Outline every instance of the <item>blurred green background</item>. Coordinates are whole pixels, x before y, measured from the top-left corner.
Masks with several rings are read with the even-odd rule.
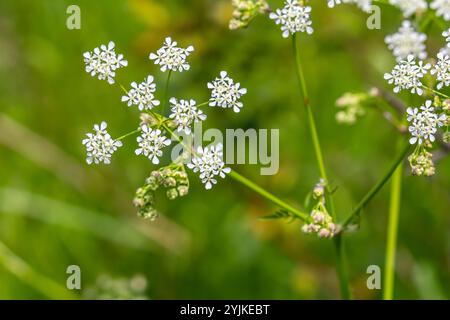
[[[116,52],[124,54],[130,65],[118,71],[116,81],[127,85],[152,73],[161,89],[165,76],[148,58],[148,54],[158,49],[166,36],[171,36],[183,46],[193,44],[196,50],[189,58],[192,71],[173,74],[169,95],[205,101],[209,95],[205,85],[223,69],[248,89],[241,114],[206,107],[208,119],[204,126],[212,128],[280,128],[280,172],[274,176],[260,176],[257,165],[232,167],[287,201],[300,206],[319,177],[301,104],[295,76],[290,41],[282,39],[280,29],[266,17],[258,17],[247,30],[228,31],[228,23],[232,11],[230,1],[199,0],[55,1],[1,0],[0,9],[0,299],[71,298],[60,286],[65,287],[67,266],[75,264],[81,267],[83,290],[74,292],[81,299],[86,289],[95,286],[100,275],[128,279],[138,274],[148,279],[144,295],[152,299],[245,299],[331,299],[339,297],[332,242],[301,234],[299,223],[269,222],[257,219],[278,209],[230,179],[222,181],[207,193],[195,175],[191,175],[191,188],[189,196],[173,201],[159,199],[159,209],[164,215],[155,222],[139,220],[131,203],[134,193],[153,168],[147,158],[134,156],[135,141],[131,137],[114,156],[111,166],[87,166],[81,140],[94,124],[106,120],[113,137],[133,130],[138,122],[139,112],[120,102],[121,90],[89,76],[84,70],[82,53],[110,40],[116,43]],[[402,20],[400,12],[390,7],[382,6],[382,30],[366,29],[366,15],[353,6],[344,5],[330,10],[324,1],[312,1],[314,36],[300,36],[302,56],[327,164],[333,183],[339,187],[336,194],[339,217],[344,218],[354,205],[377,180],[395,154],[397,132],[376,112],[370,112],[354,126],[340,126],[335,121],[335,100],[346,91],[365,91],[373,85],[385,86],[382,73],[391,70],[394,60],[384,44],[384,36],[397,30]],[[396,284],[396,299],[450,298],[450,236],[450,160],[446,158],[437,164],[437,174],[431,179],[412,177],[405,172],[399,232]],[[382,292],[366,288],[366,269],[370,264],[383,267],[389,193],[385,187],[364,212],[361,231],[346,237],[352,292],[359,299],[379,299]],[[66,9],[72,3],[81,7],[81,30],[68,30]],[[436,25],[431,25],[428,51],[433,54],[444,44]],[[283,1],[270,1],[271,7],[279,7]]]

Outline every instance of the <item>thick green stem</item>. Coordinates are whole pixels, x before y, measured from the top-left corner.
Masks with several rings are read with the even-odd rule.
[[[385,263],[385,270],[383,300],[393,300],[394,286],[395,262],[396,253],[397,237],[399,216],[400,210],[401,196],[402,178],[403,166],[401,163],[395,171],[392,177],[389,216],[387,240]]]
[[[346,254],[343,236],[342,234],[339,234],[334,237],[333,242],[335,247],[335,251],[337,266],[336,264],[337,271],[339,278],[340,290],[342,299],[347,300],[351,299],[351,295],[349,287],[348,269],[347,264]]]
[[[394,172],[401,163],[410,149],[410,144],[408,143],[401,152],[391,165],[378,183],[372,187],[372,188],[357,205],[349,216],[345,221],[343,225],[344,228],[348,226],[365,206],[369,203],[372,199],[390,179]]]
[[[307,88],[298,48],[296,34],[294,34],[292,38],[292,45],[296,63],[296,73],[303,96],[303,104],[306,110],[308,123],[318,166],[321,177],[328,183],[328,178],[325,167],[320,142],[314,117],[311,107]],[[334,240],[335,250],[336,254],[337,272],[340,284],[340,290],[342,299],[351,299],[347,272],[345,252],[343,240],[341,236],[337,236]],[[334,202],[331,194],[327,193],[327,207],[333,219],[336,221],[336,214],[334,208]]]

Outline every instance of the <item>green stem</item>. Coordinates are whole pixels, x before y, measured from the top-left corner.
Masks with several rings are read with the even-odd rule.
[[[410,149],[410,145],[408,142],[402,151],[394,161],[391,165],[378,183],[372,187],[372,188],[357,205],[349,216],[345,221],[343,225],[344,229],[351,223],[356,216],[372,199],[381,189],[388,181],[393,174],[397,168],[402,162],[406,155]]]
[[[446,99],[450,99],[450,96],[447,95],[427,86],[423,85],[422,87],[427,90]]]
[[[165,109],[168,102],[168,95],[170,79],[172,74],[172,70],[169,70],[168,73],[165,86],[164,95],[163,99],[164,99],[162,103],[162,110],[161,114],[164,115]]]
[[[395,171],[392,178],[391,187],[391,193],[389,215],[388,230],[386,251],[385,266],[384,288],[383,297],[384,300],[393,300],[394,285],[395,263],[397,239],[399,214],[400,212],[401,195],[402,179],[403,166],[401,163]]]
[[[233,170],[229,174],[230,177],[236,181],[244,185],[260,195],[261,196],[284,209],[292,213],[305,222],[309,222],[311,218],[307,214],[299,210],[288,204],[274,195],[240,174]],[[193,155],[196,154],[194,150],[183,142],[178,135],[177,135],[164,123],[162,123],[162,127],[168,132],[180,143]]]
[[[336,260],[337,264],[336,266],[339,279],[340,288],[341,296],[343,300],[347,300],[351,299],[351,295],[349,287],[348,269],[347,264],[346,254],[343,236],[342,234],[337,234],[333,239],[335,250]]]
[[[303,96],[303,104],[306,109],[308,122],[319,170],[321,177],[328,183],[328,178],[325,167],[320,142],[314,117],[311,107],[303,69],[302,66],[298,48],[298,43],[295,33],[292,38],[292,45],[296,63],[296,73]],[[343,239],[338,235],[334,240],[336,256],[337,270],[340,286],[341,297],[346,300],[351,298],[348,278],[346,266],[346,259]],[[334,202],[331,194],[327,193],[326,198],[327,207],[334,221],[336,221],[336,214],[334,208]]]
[[[0,265],[13,274],[19,279],[51,299],[78,299],[79,297],[60,284],[36,271],[26,262],[9,249],[1,240],[0,242]]]
[[[116,140],[122,140],[128,137],[129,136],[133,135],[141,131],[139,130],[141,129],[137,129],[133,131],[123,135],[115,139]]]
[[[310,220],[309,215],[303,212],[302,212],[288,204],[272,194],[235,171],[231,171],[229,176],[235,180],[246,186],[263,197],[284,209],[296,215],[300,219],[306,222]]]
[[[195,106],[198,108],[209,104],[210,101],[208,101],[210,100],[206,101]]]

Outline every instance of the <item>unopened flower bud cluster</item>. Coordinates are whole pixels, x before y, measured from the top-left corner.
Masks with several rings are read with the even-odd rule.
[[[311,234],[315,233],[321,238],[332,238],[337,232],[337,227],[333,221],[326,208],[325,203],[326,188],[327,186],[325,181],[322,178],[319,183],[315,185],[315,186],[312,192],[312,196],[315,203],[312,210],[310,214],[312,222],[308,224],[303,225],[302,230],[304,233]]]
[[[139,217],[140,216],[147,219],[154,220],[158,216],[157,211],[155,208],[155,192],[160,188],[166,188],[166,195],[168,199],[173,200],[178,197],[182,197],[187,195],[189,191],[189,179],[182,165],[172,165],[152,172],[145,182],[144,186],[143,186],[137,190],[133,204],[137,208]]]

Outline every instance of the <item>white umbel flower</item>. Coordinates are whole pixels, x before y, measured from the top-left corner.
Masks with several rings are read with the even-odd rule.
[[[220,71],[220,77],[217,77],[214,81],[207,83],[207,87],[211,90],[211,97],[209,101],[209,106],[218,106],[224,108],[233,108],[234,112],[238,113],[243,106],[243,103],[239,100],[243,95],[247,93],[247,89],[240,87],[240,83],[235,83],[233,79],[231,79],[225,71]]]
[[[438,81],[437,87],[440,91],[444,86],[447,87],[450,85],[450,59],[449,55],[448,55],[443,52],[441,52],[437,54],[437,56],[438,60],[433,68],[430,73],[434,76],[435,74]]]
[[[112,155],[118,148],[122,146],[122,142],[117,140],[112,139],[106,130],[107,126],[107,123],[103,121],[100,125],[96,124],[94,126],[94,133],[87,133],[87,138],[82,141],[82,144],[86,146],[87,156],[86,161],[89,165],[93,163],[98,164],[102,162],[105,164],[110,164],[110,160]]]
[[[421,80],[427,73],[431,66],[430,64],[425,64],[420,60],[417,64],[413,55],[409,55],[406,60],[403,60],[398,63],[390,73],[386,73],[384,77],[389,83],[394,85],[394,92],[397,93],[403,90],[409,90],[413,93],[417,93],[419,95],[423,95],[423,84]]]
[[[128,106],[137,105],[139,110],[151,110],[154,106],[158,106],[161,102],[155,98],[154,93],[156,90],[156,84],[153,82],[154,80],[153,76],[149,75],[142,83],[138,84],[136,82],[132,82],[131,85],[132,88],[127,92],[127,95],[122,96],[122,102],[126,102]]]
[[[186,165],[195,172],[199,172],[201,181],[204,183],[207,190],[211,189],[213,185],[217,183],[216,177],[219,176],[223,179],[232,169],[225,167],[225,163],[223,161],[223,147],[221,143],[214,146],[202,148],[198,146],[196,154],[191,161],[192,162]]]
[[[96,48],[90,52],[86,52],[83,54],[86,72],[90,73],[92,77],[96,76],[100,80],[106,80],[110,84],[114,84],[115,71],[120,68],[124,67],[128,65],[127,61],[123,59],[123,54],[115,54],[115,46],[114,42],[110,41],[108,45],[101,45],[100,48]]]
[[[305,6],[300,5],[299,0],[286,0],[284,8],[278,9],[274,12],[270,13],[270,19],[273,19],[277,25],[281,25],[282,36],[285,38],[288,38],[290,34],[292,35],[298,32],[305,32],[309,34],[313,34],[312,22],[310,19],[311,7]]]
[[[430,7],[435,10],[436,10],[436,14],[437,16],[441,16],[447,21],[449,21],[450,19],[450,0],[435,0],[431,2]]]
[[[149,55],[149,59],[154,61],[155,64],[159,65],[162,72],[169,70],[182,72],[190,69],[190,65],[186,61],[187,57],[194,51],[194,46],[188,46],[187,48],[183,48],[177,47],[177,42],[172,40],[169,36],[165,40],[164,44],[156,53],[152,53]]]
[[[422,144],[425,140],[429,140],[431,142],[435,142],[435,133],[437,132],[437,128],[443,126],[446,119],[446,115],[444,114],[438,115],[432,106],[432,100],[427,100],[425,104],[419,108],[407,108],[407,119],[410,124],[408,129],[412,136],[409,140],[410,144]]]
[[[424,0],[389,0],[389,3],[397,7],[402,11],[404,16],[408,18],[409,17],[418,12],[423,12],[427,10],[428,6],[427,2]]]
[[[398,61],[405,59],[410,55],[412,55],[416,58],[423,60],[427,57],[426,48],[424,44],[427,38],[425,34],[416,32],[410,21],[404,20],[402,24],[397,33],[390,35],[385,38],[385,41],[389,48],[393,53],[397,60]]]
[[[136,155],[143,155],[147,157],[151,160],[153,164],[159,164],[159,159],[163,154],[162,149],[166,146],[171,145],[171,140],[165,137],[159,129],[153,129],[146,125],[141,126],[141,135],[137,137],[137,140],[139,148],[135,150]]]
[[[206,115],[201,110],[196,107],[196,101],[192,99],[188,101],[189,100],[179,100],[179,102],[176,98],[172,98],[168,101],[172,104],[170,117],[178,126],[177,131],[183,131],[187,134],[191,134],[191,124],[194,122],[198,122],[202,121],[206,119]]]

